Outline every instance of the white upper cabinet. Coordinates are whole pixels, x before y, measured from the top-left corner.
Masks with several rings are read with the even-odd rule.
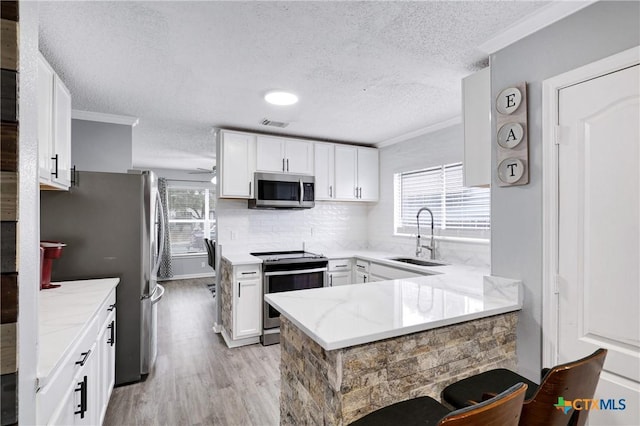
[[[335,187],[337,200],[378,201],[379,187],[378,178],[379,174],[378,155],[378,150],[374,148],[369,148],[341,145],[335,145]]]
[[[379,157],[378,150],[374,148],[359,148],[357,149],[358,153],[358,175],[358,199],[362,201],[377,201],[379,197]]]
[[[337,145],[335,147],[335,199],[340,200],[357,200],[357,147],[353,146]]]
[[[38,129],[39,169],[40,183],[50,188],[59,189],[68,189],[71,184],[71,98],[70,93],[64,84],[56,74],[41,53],[38,57],[38,79],[37,84],[38,106]]]
[[[490,87],[490,68],[488,67],[462,79],[464,138],[464,186],[470,187],[475,186],[489,187],[491,180],[491,127],[490,114],[492,101]]]
[[[303,174],[313,174],[313,143],[309,141],[305,141],[285,138],[257,135],[256,165],[257,171],[290,173]]]
[[[253,177],[256,167],[256,136],[248,133],[232,132],[222,130],[219,134],[218,145],[219,143],[220,153],[218,162],[219,172],[219,184],[220,197],[225,198],[251,198],[253,193]]]
[[[314,143],[314,164],[315,186],[315,200],[333,200],[335,196],[334,169],[334,144],[328,143]]]

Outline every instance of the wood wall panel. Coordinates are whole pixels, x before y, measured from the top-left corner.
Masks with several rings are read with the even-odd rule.
[[[17,121],[17,91],[18,79],[17,72],[3,69],[1,70],[0,93],[1,91],[0,100],[0,118],[2,121],[15,122]]]
[[[12,273],[17,271],[16,264],[16,234],[17,222],[8,222],[2,221],[0,227],[0,233],[2,237],[0,240],[0,273]]]
[[[18,22],[19,18],[19,9],[17,1],[0,1],[0,18]]]
[[[18,127],[17,123],[6,123],[2,122],[0,126],[1,139],[0,140],[0,171],[17,172],[18,153]]]
[[[13,273],[14,274],[2,274],[0,284],[0,323],[3,324],[17,322],[18,310],[18,297],[17,274]]]
[[[4,324],[0,325],[0,374],[5,375],[3,374],[15,373],[17,370],[17,323],[11,323],[9,324]]]
[[[2,171],[0,174],[0,220],[5,221],[17,221],[17,209],[18,205],[17,201],[18,197],[18,177],[17,173],[11,172],[6,172]]]
[[[18,70],[18,26],[17,22],[4,19],[0,19],[0,41],[1,47],[0,66],[2,69],[6,69],[16,71]]]

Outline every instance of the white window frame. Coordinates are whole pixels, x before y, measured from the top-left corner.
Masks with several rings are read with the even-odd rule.
[[[204,190],[205,203],[204,212],[205,218],[201,220],[195,219],[174,219],[168,218],[168,224],[169,226],[174,223],[201,223],[205,237],[211,234],[211,224],[217,221],[215,216],[213,220],[209,218],[210,205],[209,200],[214,188],[211,188],[202,183],[198,182],[197,184],[188,184],[184,182],[172,183],[169,179],[167,190],[167,207],[170,211],[171,207],[170,200],[170,190]],[[170,249],[172,257],[179,257],[200,256],[207,255],[206,246],[202,251],[183,253],[175,253]]]
[[[418,170],[404,171],[394,173],[394,216],[393,235],[400,237],[412,237],[416,235],[417,229],[415,222],[411,224],[402,223],[402,194],[401,179],[403,175],[422,173],[438,174],[442,182],[434,184],[442,186],[439,193],[440,203],[440,208],[433,208],[435,217],[434,232],[439,240],[452,240],[485,243],[489,241],[490,235],[490,190],[486,188],[471,188],[480,191],[485,191],[488,211],[486,216],[489,221],[488,227],[478,227],[456,226],[452,228],[448,226],[446,217],[447,175],[453,172],[462,174],[462,163],[452,163]],[[430,219],[428,212],[424,212],[420,218],[421,235],[429,233]],[[440,223],[441,214],[444,209],[445,218],[444,223]],[[451,193],[457,192],[455,188],[449,188]]]

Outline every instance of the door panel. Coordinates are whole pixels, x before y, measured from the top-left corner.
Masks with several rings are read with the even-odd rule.
[[[637,424],[640,399],[640,283],[640,152],[640,66],[635,66],[562,89],[559,93],[559,121],[561,137],[558,153],[559,163],[559,267],[560,289],[559,300],[558,361],[562,363],[580,358],[603,346],[609,350],[595,399],[625,399],[627,407],[624,411],[600,410],[589,413],[590,424]]]

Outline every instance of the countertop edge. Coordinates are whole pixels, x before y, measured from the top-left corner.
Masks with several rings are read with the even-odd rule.
[[[91,321],[85,321],[85,322],[74,338],[68,343],[60,356],[52,366],[46,372],[40,371],[40,366],[38,365],[36,369],[36,377],[38,390],[43,388],[48,385],[52,376],[57,370],[65,359],[69,356],[74,344],[91,326]],[[120,284],[120,278],[113,278],[93,279],[56,282],[56,284],[64,285],[68,283],[79,283],[85,281],[103,281],[105,284],[111,282],[111,286],[107,293],[107,295]],[[89,319],[94,318],[100,308],[104,302],[105,298],[95,305],[95,307],[89,318]],[[38,346],[39,344],[38,351],[41,350],[39,338]],[[40,361],[38,356],[38,362]]]

